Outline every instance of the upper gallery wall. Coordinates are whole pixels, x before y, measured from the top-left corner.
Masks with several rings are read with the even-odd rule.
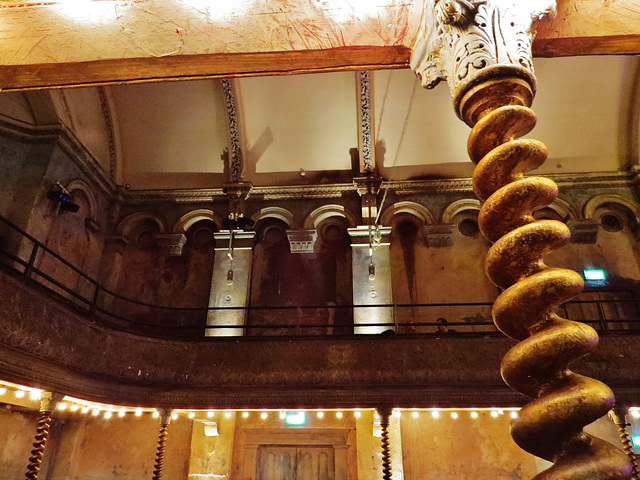
[[[216,79],[67,89],[25,93],[0,93],[0,114],[6,121],[30,124],[61,123],[75,136],[116,184],[132,189],[218,188],[232,180],[244,180],[257,186],[348,183],[362,172],[360,156],[362,98],[358,89],[358,71],[307,75],[240,78],[226,84]],[[599,56],[536,59],[538,90],[534,107],[539,119],[534,135],[549,147],[550,156],[541,172],[548,174],[629,170],[638,160],[639,64],[637,57]],[[374,71],[370,77],[373,170],[387,180],[470,177],[473,166],[466,153],[467,127],[455,117],[447,87],[441,86],[429,91],[422,89],[412,71],[405,69]],[[237,133],[241,162],[239,178],[234,178],[230,168],[231,132]],[[51,113],[38,121],[34,115],[48,102]],[[233,109],[224,95],[232,92]]]

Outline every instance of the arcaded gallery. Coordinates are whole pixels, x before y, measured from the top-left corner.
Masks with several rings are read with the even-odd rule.
[[[532,480],[640,480],[640,231],[640,1],[634,0],[107,0],[0,0],[0,465],[0,480]]]

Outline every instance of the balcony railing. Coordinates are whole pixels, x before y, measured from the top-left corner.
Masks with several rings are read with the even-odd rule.
[[[128,298],[110,290],[6,219],[0,216],[0,255],[2,265],[44,286],[52,293],[78,306],[96,321],[110,328],[151,336],[175,338],[204,338],[207,318],[221,310],[246,310],[247,325],[240,326],[215,325],[216,330],[232,329],[246,337],[326,335],[354,335],[353,309],[383,308],[391,309],[393,321],[386,323],[358,323],[356,327],[374,327],[383,334],[476,335],[482,336],[499,334],[491,319],[491,303],[425,303],[413,304],[285,306],[211,307],[195,307],[189,308],[154,305]],[[589,324],[602,333],[640,332],[640,306],[634,290],[602,289],[587,291],[585,295],[602,294],[613,298],[581,299],[568,302],[560,307],[559,314],[566,318]],[[448,319],[448,333],[436,321],[439,317]]]

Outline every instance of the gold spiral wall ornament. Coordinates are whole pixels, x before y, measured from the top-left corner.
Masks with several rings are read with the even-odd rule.
[[[389,439],[389,430],[390,418],[392,413],[391,408],[383,407],[377,409],[380,417],[381,432],[382,460],[382,476],[383,480],[391,480],[392,475],[391,464],[391,457]]]
[[[41,398],[41,404],[38,419],[35,439],[27,467],[27,471],[24,477],[28,480],[37,480],[45,449],[49,434],[50,425],[52,420],[52,414],[58,404],[64,396],[57,393],[43,392]]]
[[[164,460],[166,444],[168,435],[168,427],[170,422],[172,411],[166,409],[161,411],[160,420],[160,427],[157,447],[152,480],[160,480],[162,476],[162,472]]]

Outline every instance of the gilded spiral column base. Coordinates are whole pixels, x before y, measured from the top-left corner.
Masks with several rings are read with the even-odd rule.
[[[41,411],[38,418],[37,431],[31,452],[25,478],[29,480],[37,480],[47,440],[49,435],[49,431],[51,420],[51,412]]]
[[[161,480],[163,466],[168,433],[168,427],[170,422],[172,410],[165,409],[161,411],[160,422],[160,427],[156,452],[153,474],[152,480]]]
[[[599,381],[573,373],[568,367],[570,362],[593,351],[598,345],[598,334],[589,326],[561,318],[555,313],[556,307],[583,291],[583,280],[579,274],[570,270],[547,267],[542,260],[545,254],[566,244],[570,239],[569,229],[562,222],[533,219],[533,212],[552,203],[559,193],[554,181],[540,177],[530,177],[523,175],[543,164],[547,155],[546,147],[540,141],[518,138],[534,129],[537,117],[529,107],[533,97],[533,87],[525,78],[504,76],[497,70],[458,95],[455,99],[459,115],[472,129],[468,143],[469,156],[477,165],[474,172],[474,191],[483,203],[478,221],[481,232],[492,244],[486,262],[486,269],[493,283],[504,290],[493,306],[493,319],[499,330],[518,342],[502,360],[501,373],[506,383],[514,389],[532,398],[511,425],[512,437],[521,448],[555,464],[537,476],[535,480],[626,480],[631,478],[632,466],[625,454],[619,448],[585,433],[583,427],[605,415],[614,406],[614,397],[610,389]]]
[[[619,435],[623,449],[623,450],[629,459],[632,465],[632,478],[635,480],[640,480],[640,470],[633,450],[631,438],[627,430],[629,424],[626,420],[626,415],[624,409],[620,408],[614,408],[609,413],[609,417],[618,429]]]

